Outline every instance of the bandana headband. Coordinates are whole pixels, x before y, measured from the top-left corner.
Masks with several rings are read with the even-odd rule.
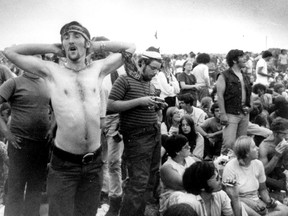
[[[88,31],[83,28],[79,26],[73,25],[71,26],[70,26],[64,30],[65,31],[61,34],[61,38],[63,38],[64,35],[70,32],[75,32],[79,33],[88,41],[90,41],[90,37],[87,33],[87,32]]]

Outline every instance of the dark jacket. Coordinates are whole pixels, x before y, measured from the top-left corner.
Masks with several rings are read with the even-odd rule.
[[[241,114],[242,108],[242,98],[241,83],[239,79],[236,74],[235,74],[231,68],[230,68],[222,73],[222,74],[225,80],[226,86],[226,88],[224,94],[224,101],[226,113],[237,115]],[[244,105],[250,107],[250,100],[252,89],[252,87],[249,78],[242,71],[242,74],[245,86],[246,94],[246,100]]]

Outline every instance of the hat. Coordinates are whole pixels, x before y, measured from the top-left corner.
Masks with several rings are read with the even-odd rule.
[[[156,48],[152,46],[150,47],[143,52],[142,55],[143,58],[151,59],[162,60],[162,58],[160,52],[159,53],[160,48]]]
[[[142,53],[142,57],[144,58],[151,59],[162,60],[162,58],[160,54],[160,53],[153,51],[145,51]]]

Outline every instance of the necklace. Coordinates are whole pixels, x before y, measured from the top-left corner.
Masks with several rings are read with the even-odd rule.
[[[85,66],[79,69],[72,68],[67,65],[67,61],[66,63],[64,63],[65,68],[66,68],[75,72],[79,72],[85,69],[90,65],[86,64],[85,65]]]

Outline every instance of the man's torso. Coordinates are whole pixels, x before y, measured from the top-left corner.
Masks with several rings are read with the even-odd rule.
[[[78,72],[72,70],[65,67],[54,64],[49,66],[51,73],[51,77],[47,77],[47,83],[50,91],[52,104],[57,124],[57,130],[55,142],[56,146],[66,151],[76,154],[81,154],[94,151],[100,147],[100,105],[100,90],[102,83],[103,77],[100,76],[100,72],[103,61],[98,61],[89,65],[84,69]]]

